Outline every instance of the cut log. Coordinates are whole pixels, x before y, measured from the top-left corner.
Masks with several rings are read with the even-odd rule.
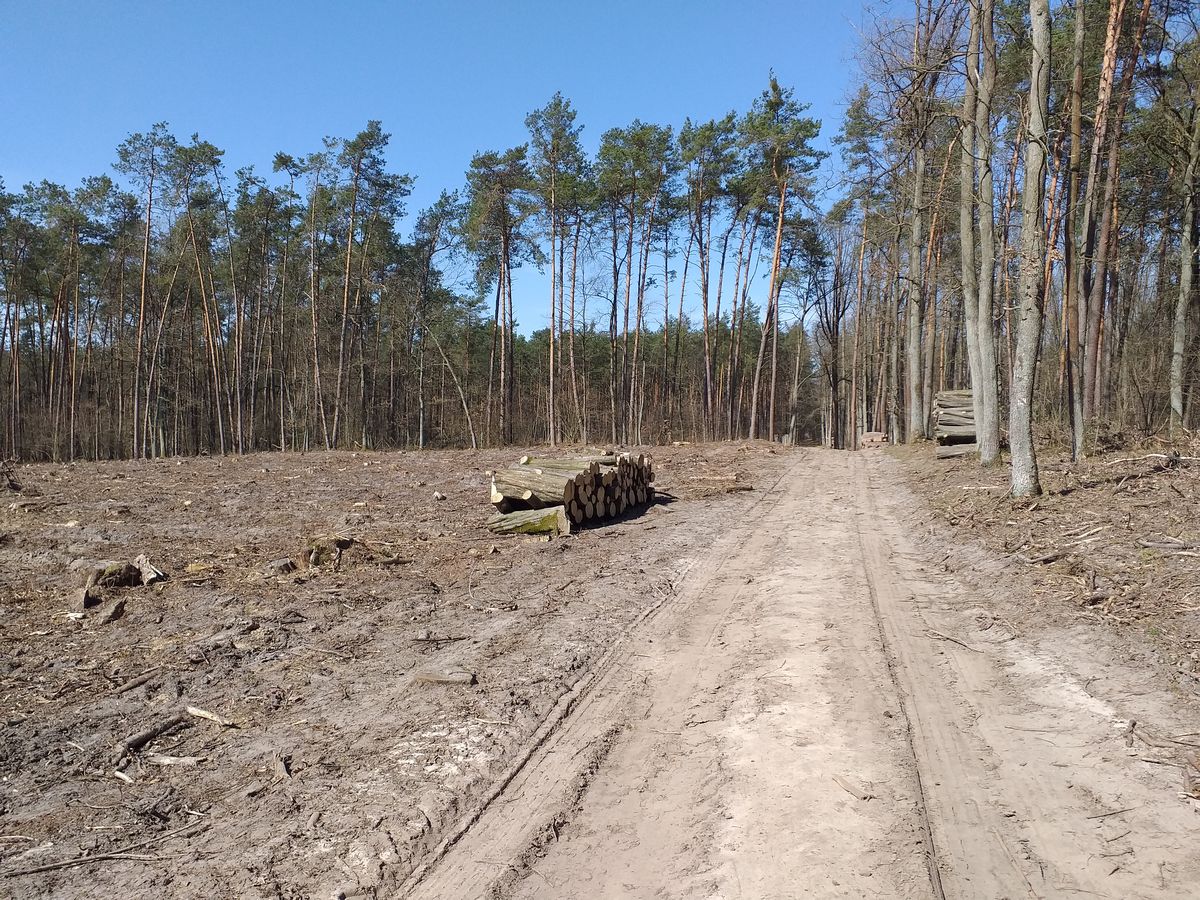
[[[593,465],[600,466],[609,466],[616,465],[619,458],[612,455],[592,455],[590,456],[560,458],[556,457],[543,457],[523,456],[519,461],[519,465],[540,468],[587,468]]]
[[[976,428],[974,424],[964,425],[955,425],[943,424],[939,421],[935,429],[936,436],[940,438],[945,437],[974,437],[976,434]]]
[[[502,513],[536,510],[540,507],[562,507],[568,520],[577,524],[591,520],[615,516],[646,502],[653,502],[652,484],[654,477],[651,457],[636,453],[595,453],[574,457],[546,457],[524,456],[514,467],[493,473],[491,500]]]
[[[963,391],[959,392],[941,392],[937,394],[934,405],[935,409],[939,408],[944,409],[973,409],[973,397],[971,391]]]
[[[975,421],[973,415],[965,415],[946,412],[941,412],[936,417],[937,425],[975,425]]]
[[[558,505],[539,510],[523,510],[505,514],[499,514],[490,518],[487,523],[489,530],[497,534],[540,534],[545,533],[570,534],[570,519],[564,506]]]
[[[940,459],[958,457],[967,455],[977,452],[978,447],[976,443],[963,443],[963,444],[938,445],[935,452],[936,458]]]
[[[566,474],[556,473],[525,467],[513,469],[499,470],[494,473],[492,481],[491,500],[492,504],[499,504],[506,500],[523,502],[533,507],[532,499],[546,506],[566,504],[574,497],[575,486],[573,477]]]

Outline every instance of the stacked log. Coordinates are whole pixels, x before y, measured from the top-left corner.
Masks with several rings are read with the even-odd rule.
[[[860,438],[859,445],[862,450],[878,449],[886,446],[888,443],[887,435],[883,432],[864,432]]]
[[[934,432],[937,443],[936,454],[938,459],[963,456],[977,451],[977,437],[972,394],[970,390],[940,391],[936,396],[933,409],[934,419]]]
[[[491,501],[500,513],[488,522],[488,528],[497,533],[530,532],[530,528],[545,531],[569,532],[570,525],[611,518],[654,501],[653,472],[652,459],[641,454],[604,454],[565,458],[524,457],[513,467],[495,472],[492,479]],[[562,508],[563,517],[521,515],[556,508]]]
[[[488,529],[499,534],[534,534],[547,533],[570,534],[570,522],[562,505],[547,508],[522,510],[494,516],[488,521]]]

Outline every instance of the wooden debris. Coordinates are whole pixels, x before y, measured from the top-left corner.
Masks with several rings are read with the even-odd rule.
[[[125,599],[116,599],[101,611],[96,620],[99,625],[109,624],[123,617],[125,610]]]
[[[93,854],[85,853],[79,856],[26,869],[10,870],[3,872],[4,877],[15,877],[58,870],[111,860],[132,859],[142,859],[147,857],[131,856],[133,851],[139,850],[175,837],[191,836],[208,827],[207,823],[193,823],[184,827],[161,834],[153,838],[123,847],[108,853]]]
[[[859,443],[860,449],[865,450],[878,449],[884,447],[889,443],[885,432],[864,432],[859,439]]]
[[[935,457],[941,459],[958,457],[977,452],[977,435],[972,392],[967,390],[937,392],[933,407],[934,425],[934,435],[937,442]]]
[[[972,652],[979,653],[983,651],[966,643],[959,639],[935,630],[927,629],[927,634],[934,638],[950,642],[962,647]]]
[[[413,639],[414,642],[423,643],[432,643],[436,644],[456,642],[470,639],[467,635],[447,636],[439,636],[426,629],[419,632]]]
[[[571,523],[564,506],[559,505],[548,508],[535,510],[523,510],[495,515],[487,521],[488,530],[498,534],[534,534],[543,533],[570,534]]]
[[[113,588],[134,587],[142,584],[142,574],[139,568],[132,563],[126,562],[110,564],[96,571],[89,580],[88,587]]]
[[[340,564],[342,553],[353,545],[354,540],[344,535],[333,534],[319,536],[310,541],[304,557],[310,566],[322,566],[331,565],[336,569]]]
[[[89,585],[80,590],[78,606],[80,610],[87,610],[95,607],[101,604],[103,600],[103,595],[101,591],[94,586]]]
[[[1170,551],[1189,550],[1196,549],[1200,546],[1194,542],[1188,541],[1167,536],[1163,536],[1155,539],[1140,539],[1136,542],[1140,547]]]
[[[494,472],[492,477],[491,500],[501,514],[563,506],[572,523],[615,517],[630,509],[655,502],[652,460],[641,454],[607,452],[571,458],[549,458],[525,456],[512,468]]]
[[[125,738],[116,745],[113,756],[115,765],[119,767],[127,757],[158,737],[178,727],[186,727],[191,724],[185,711],[177,711],[168,717],[149,727]]]
[[[188,715],[206,720],[211,721],[223,727],[237,727],[235,723],[207,710],[197,707],[191,706],[187,706],[185,711]]]
[[[413,677],[413,682],[419,684],[443,684],[476,685],[478,681],[475,673],[464,671],[451,671],[447,672],[418,672]]]
[[[113,695],[120,695],[143,685],[147,683],[162,671],[162,666],[155,666],[149,670],[125,682],[114,689],[111,693]]]
[[[286,575],[296,570],[297,566],[294,560],[289,556],[269,562],[265,568],[264,574],[269,577]]]
[[[161,766],[169,766],[192,767],[196,766],[203,762],[207,761],[208,757],[204,756],[174,756],[158,754],[152,754],[145,758],[149,763]]]
[[[17,492],[21,491],[22,487],[16,477],[15,470],[15,460],[0,460],[0,479],[8,489]]]
[[[832,780],[857,799],[861,801],[867,801],[875,798],[876,795],[870,793],[856,786],[840,775],[834,775]]]
[[[937,446],[935,453],[936,459],[942,459],[960,457],[974,453],[978,451],[978,447],[976,443],[968,443]]]
[[[133,564],[138,570],[142,585],[148,586],[167,579],[165,573],[153,565],[145,554],[141,554],[135,559]]]

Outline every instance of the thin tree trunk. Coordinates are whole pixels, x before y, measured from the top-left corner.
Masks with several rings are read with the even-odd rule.
[[[1032,427],[1033,398],[1042,325],[1044,232],[1043,211],[1047,147],[1046,140],[1050,67],[1050,19],[1049,0],[1030,0],[1032,52],[1027,136],[1022,206],[1021,252],[1019,275],[1019,311],[1016,352],[1012,377],[1009,432],[1012,455],[1012,493],[1015,498],[1041,494]]]
[[[980,8],[980,75],[975,132],[979,171],[979,276],[977,280],[978,311],[976,315],[977,342],[979,354],[979,381],[975,390],[979,395],[977,430],[981,464],[988,467],[1000,460],[999,396],[999,375],[997,370],[994,301],[995,269],[994,192],[992,157],[994,147],[991,106],[997,71],[996,47],[994,33],[994,0],[982,0]]]
[[[763,364],[768,337],[774,334],[774,327],[777,311],[779,287],[778,282],[780,272],[782,235],[787,193],[787,180],[780,182],[772,265],[769,286],[767,307],[761,331],[761,336],[752,385],[749,428],[748,435],[750,439],[758,438],[758,405]],[[773,415],[773,404],[770,411]]]
[[[1080,378],[1083,428],[1090,426],[1093,411],[1092,398],[1094,391],[1101,310],[1091,308],[1095,281],[1093,263],[1097,237],[1095,204],[1099,184],[1102,153],[1106,144],[1111,96],[1115,75],[1118,47],[1125,0],[1111,0],[1094,119],[1094,131],[1087,177],[1084,193],[1082,230],[1078,274],[1079,279],[1077,312],[1081,345],[1080,362],[1082,369]],[[1081,446],[1085,436],[1081,433],[1076,440]]]
[[[963,101],[960,114],[959,144],[960,150],[959,240],[960,244],[960,281],[962,294],[967,355],[975,422],[982,423],[983,381],[980,348],[978,289],[978,274],[976,269],[974,224],[976,206],[975,173],[977,90],[979,77],[980,0],[969,0],[969,31]]]
[[[346,344],[349,327],[349,310],[352,255],[354,241],[361,162],[356,160],[353,170],[351,189],[351,200],[349,221],[347,226],[345,256],[343,275],[343,292],[339,340],[337,378],[335,390],[333,420],[331,442],[334,447],[338,446],[342,413],[343,384],[346,376],[345,370]]]
[[[144,343],[144,322],[146,311],[149,262],[152,221],[152,206],[157,165],[156,152],[152,149],[151,154],[144,225],[144,233],[140,279],[140,291],[137,333],[135,349],[135,362],[132,398],[133,403],[132,416],[132,455],[136,460],[143,457],[142,446],[140,396],[143,349]]]
[[[1064,239],[1064,317],[1066,324],[1064,339],[1067,395],[1072,436],[1072,457],[1076,462],[1083,457],[1084,423],[1082,395],[1081,338],[1080,326],[1083,282],[1079,254],[1081,243],[1078,220],[1082,153],[1082,116],[1083,60],[1085,32],[1084,0],[1074,0],[1074,25],[1072,51],[1073,73],[1070,100],[1071,109],[1069,175],[1066,233]]]
[[[1170,374],[1170,430],[1173,437],[1179,435],[1185,425],[1183,400],[1184,394],[1185,352],[1188,341],[1188,317],[1192,302],[1193,283],[1197,254],[1197,171],[1200,166],[1200,115],[1193,106],[1191,131],[1188,149],[1188,160],[1182,179],[1183,207],[1181,234],[1179,290],[1174,312]]]

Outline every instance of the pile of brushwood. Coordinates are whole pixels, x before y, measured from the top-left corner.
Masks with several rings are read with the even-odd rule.
[[[644,455],[607,451],[594,455],[566,458],[523,457],[512,468],[495,471],[492,478],[491,501],[499,512],[488,521],[488,529],[499,534],[524,533],[569,533],[572,525],[616,517],[630,510],[654,503],[652,460]]]

